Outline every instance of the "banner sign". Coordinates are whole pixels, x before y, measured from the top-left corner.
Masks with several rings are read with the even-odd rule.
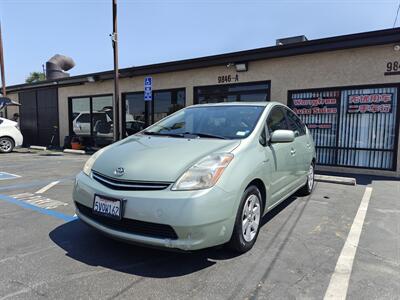
[[[347,113],[392,113],[392,107],[394,95],[393,93],[373,93],[371,94],[354,94],[348,96],[347,107]]]
[[[336,97],[313,97],[307,98],[303,97],[298,99],[293,99],[292,102],[293,103],[292,108],[295,113],[299,115],[306,115],[327,114],[336,114],[338,110],[338,105],[339,99]]]

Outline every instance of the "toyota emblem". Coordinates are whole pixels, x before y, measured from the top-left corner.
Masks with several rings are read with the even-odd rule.
[[[124,168],[120,167],[118,167],[114,172],[114,173],[116,176],[120,176],[124,175],[125,172]]]

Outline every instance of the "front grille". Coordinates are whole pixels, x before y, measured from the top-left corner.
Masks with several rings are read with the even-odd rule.
[[[92,209],[79,203],[75,202],[75,204],[81,214],[89,218],[106,227],[123,232],[145,236],[157,238],[163,238],[174,239],[174,240],[178,238],[174,230],[171,226],[167,225],[147,222],[124,218],[117,220],[98,215],[93,213]]]
[[[154,182],[136,181],[124,180],[112,178],[95,171],[92,171],[92,176],[95,180],[111,189],[118,190],[162,190],[167,188],[171,183],[167,182]]]

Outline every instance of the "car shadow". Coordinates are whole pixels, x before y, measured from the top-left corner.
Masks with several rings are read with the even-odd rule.
[[[219,261],[233,259],[240,255],[231,251],[225,247],[217,247],[189,252],[168,251],[164,249],[159,249],[149,248],[117,241],[107,237],[90,227],[78,219],[59,226],[49,233],[50,239],[67,253],[65,254],[75,260],[91,266],[99,266],[113,270],[143,277],[160,278],[165,278],[182,276],[196,272],[214,265]],[[270,212],[262,219],[261,226],[264,226],[282,210],[296,199],[294,196],[284,201]]]

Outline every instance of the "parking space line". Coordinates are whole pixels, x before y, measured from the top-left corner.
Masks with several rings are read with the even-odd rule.
[[[52,182],[47,185],[36,192],[36,194],[40,194],[45,192],[59,183],[61,181],[55,181],[53,182]]]
[[[62,213],[57,211],[44,208],[33,205],[28,203],[9,196],[0,194],[0,200],[2,200],[10,203],[15,204],[21,207],[38,212],[45,215],[51,216],[55,218],[60,219],[67,222],[72,221],[77,219],[77,217],[76,217]]]
[[[354,259],[358,245],[368,207],[372,192],[372,187],[367,187],[365,191],[356,215],[345,243],[338,259],[334,272],[332,276],[327,290],[324,299],[346,299],[350,277],[352,270]]]
[[[10,179],[21,178],[21,176],[19,175],[14,174],[7,172],[1,171],[0,174],[0,180],[6,180]]]

